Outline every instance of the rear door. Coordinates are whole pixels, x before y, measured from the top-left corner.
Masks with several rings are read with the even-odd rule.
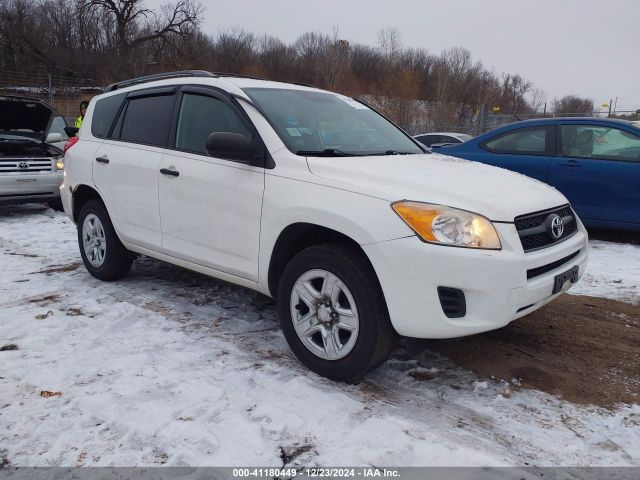
[[[602,124],[587,124],[574,121],[560,122],[558,129],[558,156],[552,160],[549,177],[549,183],[559,189],[571,202],[580,217],[589,220],[640,224],[640,137],[630,129]]]
[[[237,132],[253,138],[257,153],[265,150],[254,128],[237,107],[224,95],[211,88],[184,86],[182,90],[180,104],[176,112],[175,131],[172,135],[173,151],[165,155],[162,161],[159,188],[163,252],[188,261],[257,282],[260,226],[265,173],[264,168],[208,155],[206,149],[207,138],[213,132]]]
[[[512,170],[547,183],[549,167],[554,150],[555,138],[553,125],[546,125],[518,128],[503,133],[485,140],[474,151],[462,150],[460,155],[464,158]]]
[[[158,177],[162,156],[167,145],[172,115],[176,98],[176,89],[172,87],[162,87],[135,91],[129,94],[110,136],[97,151],[93,169],[93,179],[105,202],[110,215],[118,233],[124,241],[153,250],[160,250],[162,241],[158,195]]]

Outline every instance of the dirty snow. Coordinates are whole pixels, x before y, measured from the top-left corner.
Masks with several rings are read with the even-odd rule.
[[[297,363],[276,327],[274,303],[258,294],[147,258],[138,259],[131,274],[119,282],[103,283],[92,278],[81,265],[73,226],[63,215],[40,207],[0,207],[0,345],[16,344],[19,350],[0,351],[0,464],[4,456],[12,466],[126,466],[184,465],[195,466],[270,465],[315,465],[640,465],[640,408],[637,404],[612,411],[575,405],[516,385],[481,378],[428,351],[412,356],[400,348],[388,362],[358,385],[337,384],[312,374]],[[640,247],[593,241],[588,273],[571,293],[606,296],[630,302],[638,296]],[[62,395],[43,399],[41,390],[60,391]]]
[[[635,305],[640,305],[640,245],[615,243],[597,240],[590,240],[589,265],[587,271],[580,280],[569,292],[575,295],[581,295],[598,296],[631,303]]]

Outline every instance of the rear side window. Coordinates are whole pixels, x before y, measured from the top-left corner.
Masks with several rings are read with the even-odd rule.
[[[503,134],[496,138],[486,141],[483,145],[484,148],[495,153],[508,153],[538,155],[544,155],[547,150],[547,127],[535,127],[533,128],[523,128]]]
[[[107,138],[108,135],[115,118],[119,110],[125,95],[123,94],[111,96],[98,100],[95,105],[91,123],[91,130],[94,137],[101,138]]]
[[[168,136],[175,99],[175,95],[166,95],[159,95],[130,98],[125,114],[121,130],[120,140],[150,145],[163,147],[167,145]]]

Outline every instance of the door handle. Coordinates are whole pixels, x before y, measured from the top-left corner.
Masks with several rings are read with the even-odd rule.
[[[95,160],[100,163],[107,164],[109,163],[109,160],[107,156],[105,155],[99,157],[98,158],[97,156]]]
[[[566,162],[562,163],[560,163],[561,166],[570,167],[574,167],[572,168],[579,167],[580,167],[580,165],[578,161],[574,160],[567,160]]]
[[[164,168],[160,169],[160,173],[164,174],[162,175],[167,175],[175,177],[178,177],[179,175],[179,171],[175,170],[173,167],[169,168],[170,169]]]

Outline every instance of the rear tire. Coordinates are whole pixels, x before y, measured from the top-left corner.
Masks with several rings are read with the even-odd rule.
[[[350,382],[356,381],[385,361],[393,349],[397,335],[391,325],[383,293],[373,269],[362,252],[345,244],[330,243],[308,247],[294,256],[286,266],[281,277],[278,292],[278,311],[281,327],[290,347],[298,359],[311,370],[320,375],[335,380]]]
[[[83,263],[90,274],[101,280],[108,281],[122,277],[129,272],[132,262],[132,257],[130,253],[121,242],[117,235],[104,205],[96,199],[88,200],[82,207],[78,219],[78,241]]]

